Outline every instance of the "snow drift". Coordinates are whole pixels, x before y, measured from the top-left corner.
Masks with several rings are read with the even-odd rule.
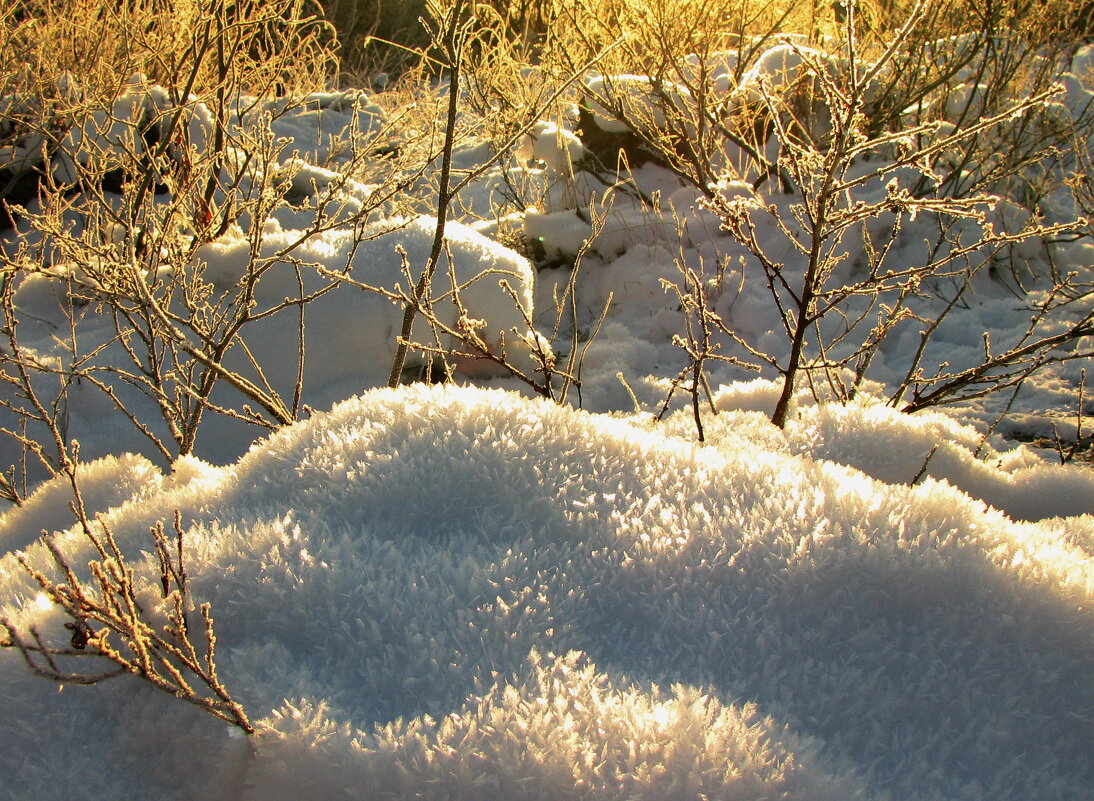
[[[87,466],[84,480],[128,554],[151,575],[146,527],[179,509],[190,532],[193,593],[214,606],[223,679],[261,728],[255,739],[236,738],[211,718],[126,678],[96,688],[56,687],[30,675],[16,653],[0,652],[0,764],[5,798],[496,798],[1079,799],[1094,781],[1090,751],[1094,518],[1018,523],[945,483],[889,484],[854,469],[803,455],[793,432],[776,432],[758,412],[724,411],[707,447],[665,433],[687,428],[684,418],[652,431],[640,420],[596,416],[498,391],[419,386],[369,392],[261,441],[235,465],[217,468],[187,457],[167,478],[124,459]],[[0,593],[8,613],[59,628],[59,615],[39,607],[9,552],[0,562]],[[25,546],[28,526],[60,527],[63,514],[29,506],[0,520],[3,549]],[[61,540],[77,564],[89,555],[76,534]],[[131,501],[101,490],[124,479]],[[889,432],[898,447],[916,444]]]

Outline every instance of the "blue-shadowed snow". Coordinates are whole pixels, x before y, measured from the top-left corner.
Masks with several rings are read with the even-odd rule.
[[[146,475],[124,460],[86,468],[85,491],[103,508],[118,502],[103,489],[124,477],[136,498],[104,516],[142,571],[149,571],[147,526],[180,510],[186,526],[193,593],[215,609],[222,677],[260,725],[254,740],[233,739],[222,725],[130,679],[62,691],[30,675],[14,653],[0,656],[5,797],[309,798],[591,798],[998,799],[1080,798],[1094,779],[1089,747],[1093,649],[1091,517],[1024,525],[934,479],[910,488],[804,454],[823,451],[824,414],[780,447],[757,412],[725,411],[706,446],[639,421],[592,415],[500,391],[418,386],[366,393],[260,442],[234,466],[216,468],[188,458],[171,477]],[[59,616],[40,609],[9,554],[1,561],[3,598],[49,632]],[[922,445],[918,431],[891,425],[887,444],[917,459]],[[23,517],[9,515],[0,536],[23,543]],[[852,444],[839,455],[870,468],[876,454]],[[77,563],[88,550],[75,533],[59,540]],[[875,426],[869,410],[851,410],[844,427]],[[941,436],[955,452],[967,447],[966,432],[949,429]],[[1078,471],[1069,477],[1091,498],[1094,479]]]

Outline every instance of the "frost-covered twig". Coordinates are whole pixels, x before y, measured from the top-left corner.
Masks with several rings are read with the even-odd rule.
[[[78,501],[75,506],[84,533],[99,557],[87,563],[90,579],[81,578],[52,535],[45,534],[41,541],[50,553],[57,580],[34,566],[27,554],[17,554],[20,565],[37,584],[46,598],[68,617],[69,644],[55,646],[34,626],[24,629],[6,617],[0,623],[7,635],[0,645],[17,649],[33,673],[58,683],[93,684],[127,674],[137,676],[162,691],[195,706],[249,734],[255,731],[242,706],[233,699],[217,674],[214,624],[209,604],[198,606],[202,627],[193,631],[186,611],[192,606],[184,560],[184,531],[178,513],[174,520],[175,539],[170,543],[160,523],[151,528],[159,568],[160,602],[156,611],[165,617],[165,622],[157,625],[143,603],[134,568],[123,554],[110,527],[101,521],[88,521]]]

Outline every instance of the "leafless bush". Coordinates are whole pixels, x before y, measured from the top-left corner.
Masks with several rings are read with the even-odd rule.
[[[25,626],[5,616],[0,623],[7,636],[0,637],[0,648],[17,648],[32,673],[60,684],[93,684],[127,674],[137,676],[170,695],[198,707],[250,734],[254,731],[242,706],[232,698],[217,673],[214,623],[209,604],[199,605],[200,632],[192,625],[194,607],[185,560],[184,533],[181,517],[175,513],[173,538],[169,538],[160,523],[151,529],[158,567],[159,600],[151,607],[147,588],[138,583],[137,573],[105,522],[90,519],[80,490],[79,443],[67,440],[62,417],[39,401],[31,382],[26,379],[27,399],[57,453],[50,457],[36,450],[57,477],[71,489],[71,508],[77,527],[95,554],[84,570],[73,564],[71,557],[58,545],[52,532],[44,532],[39,542],[48,551],[52,569],[38,567],[30,554],[22,552],[15,554],[24,571],[40,588],[42,597],[65,613],[68,644],[61,644],[34,626]],[[21,495],[10,481],[2,486],[10,501],[20,501]],[[41,448],[36,441],[24,436],[27,449]],[[18,343],[14,333],[9,331],[9,343]]]
[[[53,0],[7,14],[6,45],[26,49],[40,75],[0,74],[6,112],[0,114],[0,133],[7,142],[9,185],[32,186],[19,200],[7,193],[4,213],[16,216],[20,234],[0,257],[0,296],[5,344],[0,350],[0,378],[8,388],[0,401],[11,415],[4,432],[24,450],[19,467],[25,477],[28,455],[53,474],[63,449],[44,436],[48,418],[64,429],[70,389],[77,384],[96,386],[168,461],[193,449],[202,422],[210,413],[229,415],[266,429],[294,421],[302,408],[307,306],[339,283],[291,255],[297,246],[335,226],[360,228],[375,210],[396,211],[400,194],[426,171],[437,150],[422,138],[402,137],[393,156],[376,160],[371,151],[386,147],[393,125],[378,120],[374,130],[347,129],[344,141],[332,141],[324,157],[339,169],[295,198],[302,161],[286,157],[286,144],[274,135],[276,120],[299,104],[366,103],[363,94],[313,95],[331,76],[333,38],[324,23],[305,13],[302,2],[190,4],[187,28],[177,28],[176,9],[138,2],[104,6],[97,17],[108,57],[88,76],[45,71],[50,57],[66,63],[53,49],[80,0]],[[35,281],[53,286],[67,322],[57,337],[60,359],[41,358],[22,347],[20,330],[29,320],[14,296]],[[277,315],[292,316],[299,330],[294,386],[274,386],[248,346],[254,324]],[[250,254],[237,279],[228,283],[207,275],[201,250],[231,230],[244,237]],[[263,220],[288,203],[312,214],[296,241],[276,253],[262,252]],[[295,272],[297,289],[273,296],[261,287],[286,269]],[[112,336],[83,336],[95,316],[112,321]],[[137,31],[123,44],[104,31],[111,23]],[[371,184],[367,199],[346,194],[353,182]],[[219,387],[230,387],[242,401],[215,401]],[[17,501],[19,481],[11,477],[3,492]],[[93,47],[94,41],[78,37],[72,47]],[[147,418],[149,401],[158,421]]]
[[[759,370],[758,366],[721,352],[724,337],[733,340],[734,334],[724,320],[714,310],[714,300],[711,295],[720,292],[726,279],[726,262],[720,263],[711,276],[701,258],[697,267],[690,265],[682,254],[675,262],[680,276],[680,281],[662,279],[663,288],[677,299],[684,322],[684,333],[675,335],[672,342],[684,351],[687,361],[685,367],[674,377],[658,414],[658,420],[668,411],[672,400],[677,391],[682,390],[689,395],[698,441],[705,441],[701,410],[704,397],[713,415],[717,413],[706,374],[707,362],[719,361]]]
[[[697,422],[702,366],[714,350],[708,334],[718,328],[755,360],[778,371],[784,383],[772,420],[783,425],[798,378],[819,379],[839,399],[856,393],[880,345],[893,331],[916,320],[915,299],[928,289],[948,293],[942,315],[924,320],[921,345],[891,399],[909,411],[990,393],[1016,385],[1049,362],[1083,356],[1070,347],[1091,331],[1090,314],[1079,314],[1063,331],[1053,324],[1059,312],[1089,306],[1090,288],[1076,276],[1054,276],[1054,287],[1041,298],[1028,297],[1030,328],[1001,350],[986,342],[982,361],[966,369],[925,372],[920,360],[934,332],[982,273],[996,270],[999,259],[1017,242],[1066,234],[1069,225],[1043,226],[1036,221],[1039,198],[1062,183],[1074,158],[1069,142],[1094,124],[1090,109],[1073,118],[1054,103],[1051,81],[1072,44],[1056,37],[1069,23],[1067,4],[1041,3],[1024,19],[1016,3],[915,3],[877,11],[864,20],[857,4],[844,4],[834,20],[813,17],[799,37],[775,36],[789,18],[724,10],[716,4],[659,4],[657,13],[643,15],[643,33],[624,56],[639,74],[602,75],[588,86],[583,121],[609,148],[636,145],[705,194],[723,222],[760,269],[790,347],[786,357],[760,351],[710,311],[695,312],[695,302],[705,291],[700,277],[686,274],[676,289],[685,318],[687,365],[673,385],[674,391],[689,375]],[[936,232],[916,265],[895,265],[891,253],[907,221],[936,219]],[[719,179],[774,186],[798,198],[789,211],[719,194]],[[1033,212],[1023,225],[996,232],[986,216],[1005,192]],[[801,277],[771,256],[783,243],[807,264]],[[602,120],[626,127],[626,136],[603,134],[595,123]],[[890,182],[884,198],[863,199],[861,189]],[[982,24],[966,25],[965,6],[983,17]],[[862,251],[864,264],[847,264],[848,251]],[[871,157],[882,165],[872,170],[861,165]]]
[[[503,343],[488,343],[479,335],[484,323],[469,317],[460,297],[462,287],[454,272],[450,272],[448,286],[435,296],[432,283],[445,257],[445,228],[449,211],[461,191],[495,163],[509,156],[533,124],[549,113],[570,87],[603,53],[565,75],[554,76],[554,80],[519,81],[523,89],[514,92],[514,79],[524,68],[499,32],[508,23],[504,15],[474,16],[474,4],[458,0],[447,2],[429,2],[433,25],[431,32],[434,60],[443,67],[449,85],[435,206],[436,226],[430,256],[416,278],[410,274],[410,265],[403,265],[413,291],[392,297],[405,309],[388,386],[400,383],[408,350],[413,348],[429,356],[489,362],[548,397],[555,397],[554,376],[563,378],[562,397],[576,379],[572,372],[560,372],[549,343],[535,331],[530,308],[519,300],[513,287],[502,285],[523,318],[524,330],[513,330],[512,350]],[[487,121],[485,132],[493,143],[494,155],[455,179],[452,164],[461,114],[461,102],[466,100],[480,112],[478,118]],[[411,337],[416,317],[424,318],[433,333],[434,343],[414,342]],[[445,324],[434,312],[435,304],[447,300],[457,307],[456,325]],[[441,345],[442,339],[460,343],[462,350]],[[523,351],[531,360],[514,357],[517,350]],[[577,352],[576,341],[570,351],[571,357]],[[557,337],[561,311],[554,330]],[[378,288],[358,285],[372,292]],[[564,300],[555,303],[560,310]]]
[[[867,112],[872,132],[939,119],[958,131],[982,118],[1000,114],[1018,98],[1047,92],[1082,40],[1076,34],[1078,5],[1070,2],[1011,0],[965,0],[929,4],[898,59],[879,77],[878,86]],[[933,164],[940,180],[930,186],[924,181],[915,189],[963,197],[984,191],[1004,195],[1036,212],[1044,197],[1062,184],[1075,166],[1073,136],[1088,137],[1094,122],[1094,109],[1068,109],[1053,101],[1005,123],[977,132]],[[940,37],[939,30],[951,33]]]
[[[258,285],[287,254],[260,255],[261,221],[293,191],[293,162],[284,160],[268,123],[331,76],[330,29],[295,0],[170,4],[135,2],[104,4],[70,0],[22,2],[0,14],[0,49],[21,54],[23,69],[0,71],[0,134],[5,182],[0,193],[8,223],[19,229],[0,259],[0,380],[4,413],[3,437],[23,454],[0,482],[0,495],[18,504],[28,491],[28,473],[54,475],[71,485],[76,523],[96,557],[80,568],[47,532],[42,541],[52,564],[41,567],[31,555],[19,555],[20,563],[47,599],[67,615],[68,643],[5,618],[0,646],[17,649],[33,672],[60,683],[90,684],[129,673],[250,733],[254,729],[217,674],[213,619],[208,605],[194,606],[184,560],[184,528],[176,516],[173,539],[158,525],[152,533],[159,570],[159,599],[155,602],[106,524],[88,518],[78,482],[79,449],[67,431],[71,393],[76,386],[94,386],[167,459],[190,452],[205,414],[229,414],[267,428],[293,421],[300,407],[300,379],[288,394],[266,381],[262,366],[248,359],[247,333],[252,323],[282,312],[295,312],[301,339],[298,376],[303,370],[304,308],[334,283],[327,283],[272,301],[259,301]],[[59,306],[66,322],[55,334],[60,359],[26,348],[22,332],[34,316],[17,304],[17,293],[37,283]],[[335,224],[355,224],[369,212],[340,202],[345,184],[364,167],[364,153],[324,188],[315,188],[315,222],[300,234],[303,240]],[[247,232],[251,255],[238,280],[225,288],[205,274],[199,251],[232,229]],[[212,391],[223,383],[241,394],[251,405],[218,406]],[[390,176],[374,202],[390,202],[400,167],[388,166]],[[83,336],[93,317],[107,321],[110,336]],[[91,66],[74,77],[65,68]],[[159,422],[146,416],[148,401]],[[297,278],[308,267],[295,262]]]
[[[713,205],[727,229],[758,262],[791,348],[785,362],[739,341],[755,357],[775,368],[783,377],[782,391],[772,417],[777,426],[784,424],[799,372],[820,375],[842,399],[854,393],[879,345],[899,323],[916,317],[910,303],[928,280],[951,279],[955,288],[941,315],[922,320],[921,345],[891,401],[897,404],[910,387],[914,398],[903,406],[908,411],[994,392],[1015,384],[1049,361],[1080,356],[1053,351],[1088,334],[1094,321],[1088,312],[1063,331],[1048,333],[1043,326],[1066,301],[1089,290],[1076,285],[1074,276],[1063,279],[1033,309],[1029,329],[1002,352],[993,351],[986,341],[983,360],[964,370],[923,373],[919,364],[927,342],[979,273],[988,269],[998,251],[1021,240],[1058,234],[1069,226],[1041,226],[1032,219],[1016,231],[995,231],[984,216],[999,200],[994,195],[953,193],[931,164],[965,148],[968,141],[1041,109],[1051,101],[1051,91],[1020,98],[998,113],[951,126],[926,121],[892,132],[870,133],[868,126],[871,85],[878,75],[894,67],[927,6],[922,2],[886,52],[871,62],[862,62],[856,49],[853,20],[848,20],[844,66],[803,50],[796,51],[815,89],[827,123],[823,138],[802,134],[809,127],[788,108],[784,96],[760,89],[781,150],[779,169],[788,176],[799,200],[787,217],[775,205],[759,209],[750,201],[715,199]],[[904,224],[921,214],[938,221],[938,237],[919,263],[893,265],[890,254]],[[793,250],[806,259],[804,276],[791,276],[769,255],[773,244],[758,237],[757,216],[768,217]],[[851,244],[860,242],[867,262],[848,275],[844,261]],[[885,198],[865,201],[858,194],[868,183],[888,180]],[[881,167],[863,170],[859,159],[869,154],[882,154]],[[923,194],[924,181],[934,181],[935,193]],[[836,325],[823,325],[831,316],[839,318]],[[814,345],[810,353],[806,341],[812,335]]]

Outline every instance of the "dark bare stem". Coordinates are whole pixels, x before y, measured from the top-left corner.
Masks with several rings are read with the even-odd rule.
[[[418,313],[428,302],[432,280],[442,254],[448,210],[453,195],[451,185],[452,158],[459,110],[459,94],[466,32],[462,30],[465,2],[459,0],[453,8],[442,32],[442,40],[449,72],[448,103],[445,125],[438,195],[436,205],[436,223],[430,255],[409,301],[405,306],[396,353],[389,376],[388,387],[398,387],[404,366],[415,318]]]

